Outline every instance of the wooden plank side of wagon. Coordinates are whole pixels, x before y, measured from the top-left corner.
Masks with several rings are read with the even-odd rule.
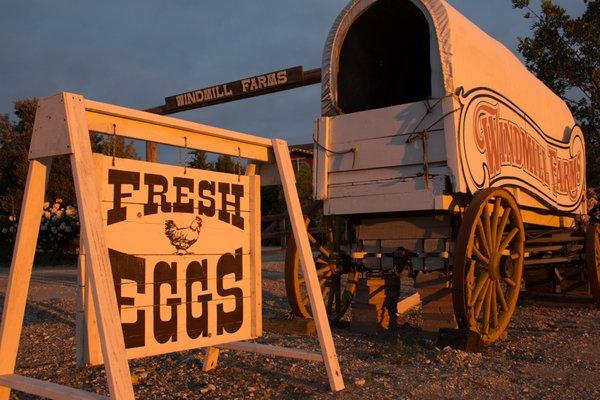
[[[433,107],[437,102],[436,98],[429,101],[431,112],[427,113],[427,105],[424,101],[347,114],[331,118],[331,133],[330,144],[341,144],[392,136],[421,132],[426,128],[430,131],[438,131],[443,130],[442,112],[441,103]]]
[[[422,193],[432,198],[443,193],[445,181],[445,176],[431,178],[427,184],[422,177],[369,182],[357,184],[329,185],[329,200],[338,198],[357,197],[370,197],[374,195],[386,195],[416,193]]]
[[[420,137],[404,134],[387,137],[356,141],[340,144],[330,143],[329,147],[332,153],[328,155],[329,161],[329,172],[357,170],[398,166],[421,165],[425,162],[430,163],[442,162],[446,161],[445,137],[443,131],[433,131],[428,133],[427,158],[423,157],[424,145]]]
[[[412,178],[422,176],[424,172],[423,164],[417,165],[399,165],[390,167],[376,168],[365,170],[339,171],[329,173],[328,180],[329,185],[352,184],[382,181],[391,181],[403,178]],[[429,174],[432,176],[451,176],[450,169],[446,166],[444,162],[439,163],[429,163]]]

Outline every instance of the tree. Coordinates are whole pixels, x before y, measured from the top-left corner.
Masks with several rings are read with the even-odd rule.
[[[107,135],[95,133],[91,135],[92,152],[101,153],[110,156],[114,156],[119,158],[140,159],[135,148],[133,141],[124,139],[124,137]]]
[[[28,149],[32,130],[36,104],[30,100],[23,100],[15,103],[15,113],[19,119],[18,123],[13,124],[7,115],[3,116],[0,123],[0,207],[5,214],[18,215],[28,169]]]
[[[28,168],[28,154],[37,107],[37,98],[16,101],[14,106],[17,123],[12,123],[7,115],[0,116],[0,213],[18,216],[24,191]],[[74,205],[76,202],[69,156],[59,156],[53,158],[46,196],[49,202],[59,198],[63,200],[63,204]],[[127,158],[138,158],[132,142],[119,137],[113,138],[98,134],[92,134],[92,151]]]
[[[214,164],[208,160],[206,152],[201,150],[195,150],[190,152],[192,156],[192,160],[188,163],[188,167],[207,170],[214,170]]]
[[[214,166],[216,171],[230,173],[236,173],[234,174],[242,173],[243,169],[240,163],[234,160],[231,156],[227,155],[219,155],[216,162]]]
[[[564,9],[549,0],[541,0],[541,12],[536,12],[530,5],[530,0],[512,0],[513,7],[526,10],[525,18],[533,18],[531,37],[519,38],[518,50],[524,57],[527,67],[541,80],[567,103],[586,136],[587,158],[587,182],[590,187],[600,187],[600,0],[583,0],[586,5],[586,11],[578,18],[568,15]]]

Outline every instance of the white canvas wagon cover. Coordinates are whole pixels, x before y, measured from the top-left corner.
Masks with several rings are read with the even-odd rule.
[[[332,117],[355,112],[430,99],[443,99],[444,113],[459,105],[460,110],[443,122],[446,133],[446,150],[455,192],[473,192],[487,186],[511,185],[525,189],[549,207],[564,211],[580,209],[585,187],[585,151],[583,136],[566,104],[528,70],[510,50],[484,32],[444,0],[352,0],[338,16],[328,36],[323,55],[322,102],[322,115]],[[396,70],[396,77],[389,70],[384,80],[369,63],[382,54],[384,58],[395,57],[390,63]],[[359,100],[367,93],[374,97],[379,87],[388,93],[380,99]],[[421,79],[425,72],[428,76],[427,89],[415,88],[414,81]],[[404,96],[388,92],[393,90],[415,92]],[[376,35],[368,36],[369,29],[379,31]],[[373,57],[378,47],[384,48]],[[403,84],[394,82],[403,79]]]

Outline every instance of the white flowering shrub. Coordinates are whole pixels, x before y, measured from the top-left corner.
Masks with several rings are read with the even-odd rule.
[[[63,259],[68,256],[76,254],[78,246],[79,226],[79,221],[77,208],[69,205],[64,205],[62,199],[56,199],[53,204],[47,203],[44,204],[41,217],[41,223],[38,242],[38,253],[44,256],[45,261],[51,261],[57,259]],[[0,240],[3,247],[12,250],[16,236],[18,221],[15,216],[9,216],[0,220]]]

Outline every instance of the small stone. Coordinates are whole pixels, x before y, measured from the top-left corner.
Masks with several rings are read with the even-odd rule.
[[[131,374],[131,381],[133,385],[138,385],[139,383],[139,377],[135,374]]]
[[[366,384],[366,380],[364,378],[360,378],[355,380],[355,385],[361,387],[359,386],[364,386]]]
[[[216,390],[216,386],[212,384],[208,384],[208,385],[200,389],[200,393],[203,394],[207,394],[212,392]]]

